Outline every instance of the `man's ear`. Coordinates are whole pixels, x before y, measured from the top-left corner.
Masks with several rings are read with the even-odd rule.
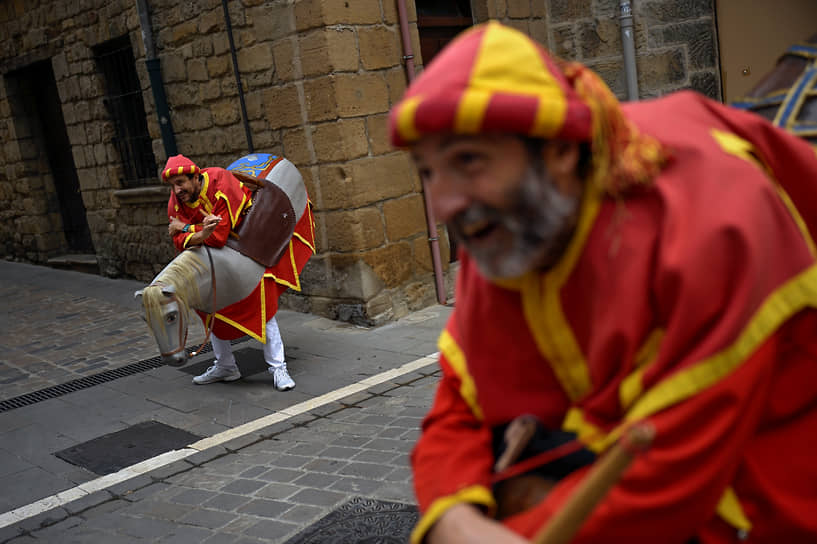
[[[550,140],[545,143],[542,151],[544,162],[549,173],[560,190],[567,194],[576,194],[581,191],[581,182],[578,169],[581,153],[580,143],[564,140]]]
[[[550,140],[543,146],[543,157],[552,174],[559,174],[564,175],[575,171],[579,161],[580,151],[579,144],[575,142],[563,140]]]

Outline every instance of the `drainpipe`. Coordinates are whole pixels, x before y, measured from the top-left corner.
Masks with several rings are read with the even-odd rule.
[[[228,38],[232,60],[237,87],[242,116],[249,153],[253,153],[254,149],[251,132],[249,125],[245,102],[243,89],[241,81],[232,29],[228,6],[228,0],[222,0],[225,21]]]
[[[637,74],[635,51],[633,21],[631,2],[628,0],[620,0],[619,4],[620,12],[620,22],[625,73],[628,100],[638,100],[639,96]]]
[[[434,214],[427,196],[428,191],[423,181],[423,198],[427,223],[428,240],[430,245],[438,303],[444,306],[447,302],[439,246],[439,239]],[[414,80],[415,72],[414,56],[409,31],[405,0],[397,0],[398,11],[403,50],[409,84]]]
[[[153,95],[163,144],[166,156],[170,157],[178,154],[166,96],[161,76],[160,62],[156,55],[155,47],[147,0],[137,0],[137,10],[139,15],[141,31],[146,54],[146,66]]]

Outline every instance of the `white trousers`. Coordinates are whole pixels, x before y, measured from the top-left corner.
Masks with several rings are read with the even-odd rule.
[[[284,354],[284,348],[278,325],[274,316],[265,325],[267,341],[263,346],[264,359],[270,367],[277,368],[285,365]],[[237,368],[230,341],[221,339],[211,333],[211,342],[216,359],[215,364],[220,367],[231,369]]]

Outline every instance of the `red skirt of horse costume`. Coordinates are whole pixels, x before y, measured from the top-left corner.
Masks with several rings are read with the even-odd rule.
[[[232,340],[248,335],[266,344],[265,323],[277,313],[279,296],[289,288],[297,291],[301,291],[300,273],[315,251],[314,224],[311,208],[311,204],[307,204],[305,212],[296,225],[288,248],[276,265],[266,268],[263,278],[249,296],[218,311],[211,316],[205,313],[197,311],[207,327],[211,327],[214,335],[221,339]]]

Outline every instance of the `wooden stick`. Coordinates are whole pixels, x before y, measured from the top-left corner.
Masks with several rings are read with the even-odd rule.
[[[266,180],[261,179],[241,171],[236,170],[232,170],[229,172],[240,181],[246,185],[250,185],[252,189],[257,189],[262,187],[266,182]]]
[[[618,442],[598,461],[594,465],[564,505],[534,537],[533,544],[568,544],[580,529],[582,524],[601,500],[620,479],[638,452],[646,450],[654,438],[654,428],[647,424],[639,424],[630,428]]]

